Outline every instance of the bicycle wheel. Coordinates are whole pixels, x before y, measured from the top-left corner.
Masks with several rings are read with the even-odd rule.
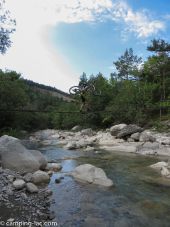
[[[69,89],[69,93],[72,95],[74,95],[80,93],[80,89],[79,86],[73,86]]]

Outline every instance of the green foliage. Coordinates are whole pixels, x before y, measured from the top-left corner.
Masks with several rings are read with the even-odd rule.
[[[167,128],[157,122],[167,117],[169,119],[170,110],[169,106],[170,94],[170,67],[169,44],[159,40],[160,41],[152,41],[152,45],[149,49],[156,54],[151,56],[141,65],[141,58],[134,55],[132,49],[126,50],[124,54],[115,63],[118,72],[113,72],[107,80],[102,73],[88,77],[84,72],[80,78],[79,86],[84,83],[88,86],[95,87],[95,91],[87,90],[84,95],[86,104],[88,108],[82,113],[79,111],[82,104],[81,95],[80,93],[72,97],[57,89],[46,86],[22,79],[20,75],[15,72],[6,72],[0,71],[0,127],[1,131],[8,131],[12,133],[19,130],[25,130],[29,131],[48,128],[65,129],[69,129],[76,125],[82,125],[83,127],[104,128],[116,123],[136,123],[143,126],[152,125],[161,130]],[[65,101],[53,95],[56,92],[67,97],[69,101],[73,99],[72,102]],[[39,110],[36,112],[10,112],[15,109]]]
[[[0,0],[0,52],[1,54],[5,54],[7,50],[11,45],[10,35],[16,30],[14,28],[15,24],[15,20],[11,19],[9,11],[5,9],[5,0]]]

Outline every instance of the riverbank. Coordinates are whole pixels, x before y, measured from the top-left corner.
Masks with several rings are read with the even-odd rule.
[[[149,130],[145,130],[135,125],[131,125],[119,124],[105,130],[101,131],[95,131],[90,128],[81,130],[79,126],[74,127],[71,131],[53,130],[46,130],[37,132],[33,134],[30,138],[30,142],[34,143],[38,143],[44,146],[56,146],[64,148],[69,150],[73,150],[92,151],[104,150],[112,152],[116,151],[121,152],[135,153],[141,155],[151,155],[170,156],[170,133],[159,133],[155,131]]]

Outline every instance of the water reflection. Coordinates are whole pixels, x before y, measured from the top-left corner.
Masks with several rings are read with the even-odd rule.
[[[63,168],[61,172],[54,174],[49,185],[49,186],[53,191],[53,198],[56,202],[52,204],[51,208],[55,213],[58,226],[66,227],[77,226],[81,227],[88,226],[125,227],[125,226],[134,227],[143,226],[166,227],[170,227],[170,192],[169,188],[159,187],[147,183],[144,179],[147,177],[153,178],[158,177],[158,174],[151,169],[146,167],[158,161],[157,158],[147,157],[132,155],[112,154],[104,152],[100,154],[91,153],[89,154],[77,151],[68,151],[56,148],[43,152],[47,155],[48,159],[53,159],[57,161],[62,161]],[[78,164],[89,163],[101,168],[107,173],[108,177],[112,179],[116,186],[117,187],[107,188],[77,182],[72,178],[63,173],[73,170]],[[55,184],[55,179],[60,177],[64,176],[60,184]],[[62,160],[66,158],[67,156],[68,160]]]

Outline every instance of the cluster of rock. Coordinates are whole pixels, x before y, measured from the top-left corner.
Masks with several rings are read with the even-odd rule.
[[[43,131],[43,137],[42,135],[42,131],[35,134],[30,139],[35,140],[44,145],[56,145],[62,147],[69,150],[80,149],[84,151],[94,151],[100,149],[110,151],[114,151],[129,152],[136,153],[144,155],[163,155],[170,156],[170,135],[164,133],[158,133],[150,130],[146,130],[136,125],[132,124],[128,125],[124,124],[118,124],[120,125],[115,125],[110,128],[102,131],[95,131],[90,128],[85,129],[81,129],[81,127],[77,126],[70,131],[51,130],[47,130]]]
[[[51,195],[51,191],[45,188],[50,181],[50,177],[54,171],[58,171],[62,168],[61,164],[55,163],[47,163],[47,161],[40,151],[36,150],[30,150],[25,147],[19,139],[9,136],[5,135],[5,136],[0,137],[0,194],[0,199],[3,204],[4,205],[9,208],[14,207],[17,201],[22,205],[27,208],[27,213],[24,214],[24,220],[28,220],[34,217],[39,217],[37,220],[41,219],[40,217],[46,217],[45,219],[49,218],[50,213],[47,215],[49,203],[49,195]],[[27,219],[28,214],[30,215]]]
[[[0,196],[1,206],[5,207],[7,210],[10,209],[15,209],[16,213],[8,212],[4,213],[9,220],[10,217],[14,221],[27,221],[31,219],[33,221],[45,220],[49,220],[51,216],[51,214],[49,210],[49,204],[51,199],[50,196],[52,192],[48,189],[46,188],[42,188],[38,189],[38,187],[34,184],[30,182],[30,176],[27,175],[29,174],[24,175],[20,175],[20,174],[14,171],[0,168]],[[1,215],[3,215],[3,210],[1,210]],[[19,209],[23,211],[21,212],[16,210]],[[17,204],[19,204],[19,208],[18,206]]]

